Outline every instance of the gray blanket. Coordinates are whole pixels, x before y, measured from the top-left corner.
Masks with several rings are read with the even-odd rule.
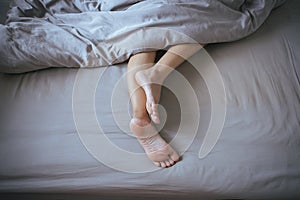
[[[85,70],[58,68],[42,70],[14,75],[0,73],[0,199],[52,200],[56,199],[73,200],[139,200],[157,200],[166,199],[179,200],[234,199],[300,199],[300,78],[300,0],[289,0],[281,7],[273,11],[263,25],[253,34],[245,39],[236,42],[207,45],[206,50],[215,62],[222,76],[227,97],[226,118],[221,136],[216,145],[204,159],[199,159],[198,153],[211,118],[211,99],[207,84],[193,66],[187,62],[176,69],[189,81],[197,96],[200,112],[199,130],[189,149],[182,155],[182,160],[172,167],[147,173],[126,173],[113,169],[98,161],[89,153],[80,139],[75,125],[72,105],[74,85],[79,70],[92,77],[100,70],[106,70],[95,90],[88,84],[86,89],[94,92],[95,115],[110,141],[118,147],[133,153],[142,153],[143,149],[135,139],[121,130],[119,124],[129,124],[123,119],[117,124],[114,115],[118,113],[128,113],[128,93],[126,87],[126,63],[119,64],[114,66]],[[162,88],[161,104],[166,110],[167,120],[160,134],[170,141],[177,134],[182,114],[178,99],[170,89]],[[125,102],[127,106],[117,106],[118,110],[113,110],[111,104],[115,88],[119,88],[118,100]],[[166,81],[181,85],[173,73]],[[120,166],[124,164],[122,156],[117,156],[114,164]],[[200,64],[200,68],[210,72],[212,68],[206,64]],[[81,118],[88,119],[90,112],[80,112]],[[111,150],[101,147],[108,156],[112,155]],[[213,80],[217,80],[212,72],[209,77]],[[140,167],[140,163],[134,160],[135,165]],[[96,132],[98,128],[90,127]]]
[[[213,43],[237,40],[247,36],[259,28],[268,16],[272,9],[281,4],[284,0],[177,0],[94,0],[90,1],[80,0],[29,0],[25,1],[15,0],[11,4],[11,8],[5,25],[0,25],[0,72],[7,72],[14,73],[30,71],[50,67],[95,67],[106,66],[126,61],[134,53],[158,49],[165,49],[172,45],[183,43]]]

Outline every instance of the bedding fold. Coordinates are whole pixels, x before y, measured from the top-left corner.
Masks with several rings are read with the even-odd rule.
[[[124,62],[134,53],[168,48],[170,46],[183,43],[199,43],[203,44],[232,41],[244,38],[258,29],[269,15],[272,9],[283,3],[283,0],[256,0],[246,1],[242,0],[234,1],[226,0],[214,1],[206,0],[200,1],[176,0],[172,1],[166,0],[156,0],[90,1],[75,0],[71,1],[57,0],[36,0],[20,1],[14,0],[11,4],[11,8],[5,25],[0,25],[0,72],[17,73],[31,71],[51,67],[102,67]]]

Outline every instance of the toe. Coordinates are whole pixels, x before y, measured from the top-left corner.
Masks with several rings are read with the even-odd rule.
[[[172,167],[173,164],[174,166],[175,160],[174,162],[171,158],[169,161]]]
[[[166,166],[165,162],[160,162],[160,166],[163,168],[166,168],[167,164]]]
[[[157,167],[161,167],[160,162],[154,162],[154,163]]]
[[[175,162],[177,162],[179,159],[179,157],[177,153],[175,152],[174,152],[170,154],[170,158]]]
[[[170,167],[171,165],[172,164],[168,161],[165,161],[167,167]]]

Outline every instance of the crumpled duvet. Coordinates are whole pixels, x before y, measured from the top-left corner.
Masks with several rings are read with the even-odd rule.
[[[12,0],[5,25],[0,25],[0,72],[18,73],[51,67],[95,67],[108,66],[126,61],[132,54],[140,52],[167,48],[170,46],[182,43],[198,43],[202,44],[233,41],[243,38],[256,31],[269,15],[272,9],[282,4],[285,0],[102,0]]]

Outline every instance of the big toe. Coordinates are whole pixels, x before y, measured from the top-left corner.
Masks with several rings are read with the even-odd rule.
[[[174,151],[170,154],[170,158],[175,162],[177,162],[179,159],[180,158],[178,154]]]

